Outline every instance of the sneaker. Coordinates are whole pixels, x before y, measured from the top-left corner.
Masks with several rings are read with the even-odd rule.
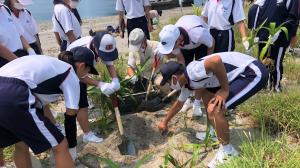
[[[181,110],[179,111],[181,112],[185,112],[189,110],[192,106],[190,97],[189,99],[186,100]]]
[[[97,143],[101,143],[103,140],[103,138],[99,137],[97,137],[94,133],[90,131],[89,133],[83,135],[83,142],[87,143],[88,142]]]
[[[194,102],[193,107],[193,112],[192,117],[202,117],[203,115],[202,108],[201,110],[201,105],[199,104],[195,104]]]
[[[77,151],[76,147],[72,147],[74,148],[69,148],[69,152],[73,161],[75,161],[77,158]]]
[[[237,152],[233,146],[231,146],[231,150],[229,152],[225,152],[223,146],[220,146],[218,150],[218,151],[214,157],[210,162],[208,165],[209,168],[215,168],[221,164],[223,164],[226,160],[230,159],[230,157],[239,155],[238,150]]]

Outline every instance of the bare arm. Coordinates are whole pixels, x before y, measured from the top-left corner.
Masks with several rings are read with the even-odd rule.
[[[208,23],[208,17],[204,16],[202,16],[203,20],[207,23]]]
[[[99,82],[99,81],[96,80],[91,78],[92,77],[87,76],[85,77],[80,79],[80,81],[88,85],[97,86],[98,86]]]
[[[177,100],[172,106],[168,112],[167,115],[164,119],[159,125],[160,126],[158,126],[160,130],[165,131],[167,130],[167,126],[169,121],[178,113],[183,106],[184,102],[179,101]]]
[[[25,50],[29,50],[27,49],[31,48],[26,39],[21,35],[20,37],[22,44],[22,45]]]
[[[117,78],[117,73],[115,68],[114,65],[106,65],[107,68],[111,77],[113,78]]]
[[[247,36],[245,22],[243,21],[241,21],[237,23],[238,25],[239,30],[243,41],[247,39]]]
[[[125,29],[125,25],[124,16],[125,12],[123,11],[118,11],[118,16],[120,29],[121,29],[120,33],[120,37],[123,38],[124,38]]]
[[[145,13],[145,14],[147,21],[148,28],[149,32],[152,32],[153,31],[153,27],[152,26],[150,14],[151,6],[146,6],[144,7]]]
[[[74,42],[76,39],[75,35],[73,31],[74,30],[71,30],[67,32],[66,35],[70,43]]]
[[[209,55],[214,53],[215,44],[215,40],[213,38],[213,44],[211,48],[210,46],[207,50],[207,54]]]
[[[0,56],[5,59],[9,61],[11,61],[17,58],[18,57],[14,54],[4,46],[1,44],[0,45]]]
[[[43,53],[41,45],[40,39],[38,34],[36,34],[36,43],[39,48],[40,52]]]
[[[54,32],[55,37],[56,41],[59,46],[61,45],[61,39],[58,32]]]

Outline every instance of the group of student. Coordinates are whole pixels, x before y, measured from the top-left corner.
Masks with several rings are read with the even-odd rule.
[[[102,143],[102,138],[95,135],[89,127],[88,118],[87,84],[97,87],[108,97],[120,89],[120,84],[114,63],[118,56],[115,37],[106,32],[99,32],[91,36],[81,37],[81,19],[77,10],[78,0],[53,0],[54,10],[52,19],[53,25],[53,31],[61,51],[57,59],[53,57],[43,55],[38,35],[36,23],[31,14],[25,7],[33,2],[29,0],[6,0],[4,4],[0,2],[1,8],[0,17],[1,21],[0,34],[0,97],[0,149],[15,144],[14,162],[17,167],[31,167],[29,151],[28,146],[36,155],[52,148],[53,150],[56,167],[73,167],[73,161],[77,156],[76,146],[77,142],[76,118],[84,132],[83,141],[88,142]],[[202,17],[191,15],[182,16],[174,25],[165,25],[159,34],[160,42],[151,41],[149,35],[152,30],[149,13],[149,0],[118,0],[115,7],[119,12],[119,24],[127,25],[129,49],[127,77],[134,84],[139,79],[135,74],[137,66],[150,58],[150,62],[156,63],[159,70],[154,83],[161,89],[166,85],[170,88],[181,91],[177,101],[172,106],[163,120],[157,126],[162,131],[168,131],[168,123],[177,112],[187,110],[191,105],[190,97],[194,95],[193,111],[196,116],[202,116],[201,101],[203,101],[211,127],[211,136],[217,138],[221,144],[219,150],[207,167],[213,168],[222,163],[230,156],[238,155],[237,151],[230,143],[229,126],[224,114],[227,109],[233,109],[266,86],[269,79],[269,71],[262,63],[251,56],[234,51],[234,40],[233,25],[237,25],[241,34],[244,49],[249,51],[242,0],[208,0],[204,6]],[[298,0],[279,0],[275,1],[257,0],[250,9],[249,16],[249,28],[256,28],[267,19],[266,23],[275,22],[279,24],[287,22],[286,26],[289,31],[288,40],[282,31],[277,34],[272,51],[271,56],[277,63],[276,71],[271,73],[275,90],[281,90],[280,81],[282,73],[282,61],[285,50],[296,33],[298,22]],[[63,94],[66,108],[64,124],[65,136],[64,136],[51,113],[48,104],[58,100],[60,94]],[[94,65],[100,61],[104,63],[112,79],[109,83],[91,78],[88,74],[99,75]],[[268,35],[266,31],[259,31],[258,36],[260,41],[264,41]],[[127,21],[123,19],[125,13]]]

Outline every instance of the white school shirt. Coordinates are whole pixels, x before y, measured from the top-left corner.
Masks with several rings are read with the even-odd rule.
[[[67,47],[66,51],[69,51],[74,48],[77,47],[82,46],[80,47],[85,47],[90,49],[91,46],[90,46],[93,39],[93,37],[91,36],[85,36],[87,37],[83,37],[77,40],[72,43]],[[113,61],[106,61],[100,60],[106,65],[112,65],[114,64]],[[95,61],[97,61],[99,60],[95,58]]]
[[[12,15],[9,14],[7,10],[4,6],[0,6],[0,19],[1,23],[0,30],[0,43],[7,48],[12,52],[14,52],[18,50],[18,49],[22,49],[23,47],[20,37],[24,32],[24,31],[22,28],[14,18],[12,17],[13,13],[11,13]]]
[[[205,4],[202,14],[203,16],[208,17],[208,24],[211,29],[224,30],[228,30],[232,28],[232,26],[230,22],[229,23],[229,18],[232,12],[232,14],[234,23],[241,22],[239,21],[245,20],[245,15],[244,13],[242,0],[212,0],[208,0]],[[233,8],[233,12],[232,9],[232,5],[233,1],[235,1]]]
[[[72,30],[76,38],[79,38],[81,35],[81,27],[79,22],[72,11],[64,5],[62,4],[58,4],[54,6],[54,13],[52,17],[53,29],[54,32],[58,32],[61,39],[69,42],[69,40],[66,35],[66,33]],[[61,27],[62,26],[63,27],[63,31]],[[57,20],[55,18],[56,15]],[[59,22],[61,25],[61,26],[60,27]],[[59,23],[57,22],[58,19]]]
[[[146,6],[150,6],[150,4],[149,0],[117,0],[116,3],[116,10],[119,11],[126,11],[126,17],[127,19],[131,19],[140,17],[145,16],[145,12],[144,7]]]
[[[236,52],[224,52],[220,53],[216,53],[205,57],[199,60],[193,61],[186,67],[186,74],[185,74],[188,79],[188,84],[189,88],[195,90],[195,89],[208,88],[213,88],[220,87],[220,84],[218,79],[215,74],[211,72],[207,72],[204,66],[204,63],[206,59],[217,55],[220,56],[226,70],[226,71],[229,83],[230,82],[237,78],[240,74],[244,72],[245,68],[254,61],[256,60],[256,59],[248,55],[242,53]],[[185,87],[181,89],[181,93],[178,99],[179,101],[183,101],[184,102],[189,96],[191,91]]]
[[[210,33],[208,26],[204,21],[203,19],[198,16],[194,15],[186,15],[179,18],[179,19],[174,26],[181,27],[188,33],[190,40],[189,44],[183,46],[182,49],[193,49],[198,47],[202,44],[203,44],[210,48],[211,47],[213,46],[213,38],[211,34]]]
[[[78,109],[80,95],[80,91],[79,80],[76,74],[71,65],[57,59],[57,58],[41,55],[35,55],[29,56],[21,57],[10,62],[3,66],[0,70],[0,76],[19,79],[25,82],[29,87],[34,95],[40,100],[43,105],[48,104],[52,102],[57,101],[60,95],[63,93],[66,107],[70,109]]]
[[[38,33],[38,27],[36,22],[32,15],[26,10],[21,10],[19,13],[19,17],[16,17],[13,13],[13,16],[23,28],[24,29],[24,33],[23,35],[26,40],[29,44],[35,43],[37,39],[36,40],[36,36]]]

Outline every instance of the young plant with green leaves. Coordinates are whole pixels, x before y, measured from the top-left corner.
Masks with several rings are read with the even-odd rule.
[[[107,167],[108,166],[110,168],[122,168],[122,165],[119,164],[108,158],[99,158],[99,160],[105,163]],[[151,159],[153,155],[151,154],[146,154],[146,155],[139,160],[138,160],[134,166],[131,167],[133,168],[141,168],[143,164]]]
[[[193,4],[192,6],[193,14],[199,16],[201,15],[201,7],[197,5]]]

